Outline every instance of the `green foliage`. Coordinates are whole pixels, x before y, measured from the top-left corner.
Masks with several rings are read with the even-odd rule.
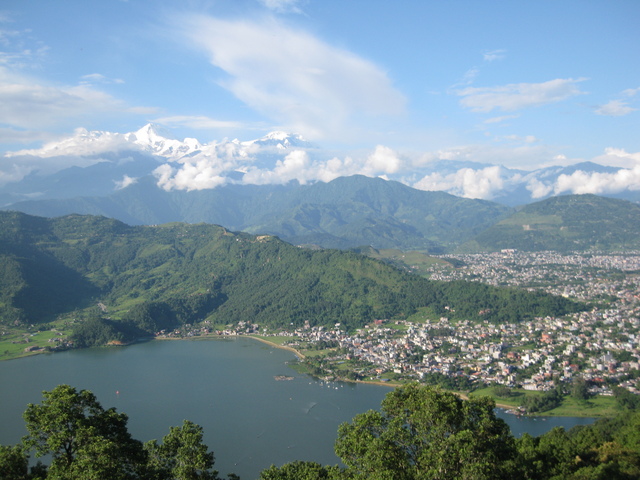
[[[632,393],[628,390],[622,387],[614,386],[612,389],[616,401],[620,407],[624,409],[633,411],[640,410],[640,396],[636,395]]]
[[[247,321],[275,328],[299,327],[305,324],[331,326],[340,322],[343,329],[353,329],[380,318],[405,318],[426,307],[439,314],[456,318],[487,319],[497,322],[513,322],[532,316],[561,315],[585,307],[560,297],[462,282],[443,283],[429,281],[356,253],[333,250],[310,250],[297,248],[274,237],[233,233],[214,225],[169,224],[155,227],[131,227],[107,218],[75,215],[49,220],[14,213],[0,212],[0,224],[9,225],[0,244],[0,269],[7,275],[0,282],[0,322],[41,322],[100,302],[108,307],[108,314],[76,327],[73,335],[78,345],[94,345],[109,341],[124,341],[208,319],[222,325]]]
[[[285,464],[280,467],[272,466],[262,471],[258,480],[337,480],[344,477],[342,475],[343,473],[339,467],[335,467],[323,466],[315,462],[303,461],[296,461]]]
[[[208,451],[208,447],[203,442],[203,428],[186,419],[181,427],[171,427],[169,433],[163,439],[162,444],[158,444],[155,440],[145,443],[145,449],[149,456],[149,470],[153,472],[156,478],[171,480],[195,480],[199,479],[206,480],[217,480],[217,472],[212,470],[214,463],[214,453]]]
[[[567,431],[558,427],[537,438],[526,434],[516,440],[503,420],[496,417],[494,401],[486,397],[464,400],[452,393],[414,383],[397,388],[386,395],[379,412],[372,410],[355,416],[352,421],[339,427],[335,450],[346,467],[326,466],[307,461],[296,461],[277,467],[273,465],[260,473],[260,480],[386,480],[529,479],[533,480],[640,479],[640,411],[626,412],[615,418],[598,420],[593,425],[579,426]],[[144,444],[132,438],[126,429],[127,416],[112,409],[104,410],[91,392],[61,385],[49,392],[43,392],[44,399],[40,405],[29,404],[24,415],[28,433],[17,446],[0,446],[0,478],[15,480],[100,480],[104,479],[159,480],[219,480],[214,464],[214,456],[203,443],[203,429],[188,420],[179,427],[172,427],[160,444],[155,439]],[[35,451],[36,456],[48,455],[51,461],[49,468],[39,463],[28,469],[30,451]],[[228,480],[240,480],[231,473]]]
[[[93,394],[85,390],[79,391],[67,385],[61,385],[49,392],[43,392],[44,399],[41,405],[29,404],[23,416],[25,420],[28,435],[24,437],[23,442],[26,449],[35,449],[36,456],[50,455],[52,459],[47,478],[75,478],[98,479],[102,478],[123,479],[136,478],[136,467],[146,461],[142,444],[131,437],[126,428],[127,416],[112,409],[104,410]]]
[[[493,401],[486,397],[465,401],[451,393],[428,387],[411,384],[390,392],[383,401],[380,412],[372,410],[356,416],[351,423],[342,424],[339,429],[335,450],[355,479],[395,479],[402,480],[436,478],[448,479],[461,478],[487,479],[507,477],[511,462],[515,460],[516,453],[514,440],[505,422],[495,416]]]
[[[551,479],[601,479],[640,479],[640,413],[636,412],[632,415],[622,415],[613,419],[602,419],[592,425],[575,427],[567,432],[561,428],[557,427],[543,435],[534,438],[526,434],[517,440],[521,478],[542,480]]]
[[[29,458],[21,445],[9,446],[0,445],[0,479],[23,480],[27,480],[29,472],[28,466],[29,462]]]
[[[640,248],[640,206],[627,201],[588,195],[568,195],[554,197],[522,207],[518,212],[494,225],[474,238],[475,250],[486,251],[496,251],[507,248],[513,248],[525,251],[539,251],[552,250],[562,252],[595,250],[596,251],[613,251],[636,250]],[[473,248],[469,245],[461,249]]]
[[[474,236],[511,212],[510,208],[488,201],[461,198],[441,192],[420,191],[396,182],[356,175],[349,177],[341,177],[327,183],[319,182],[303,185],[292,182],[287,185],[240,186],[228,185],[212,189],[192,192],[180,191],[165,192],[157,187],[152,179],[145,179],[106,198],[84,198],[23,202],[20,206],[25,212],[52,217],[66,215],[72,212],[99,214],[117,218],[131,223],[151,225],[178,221],[192,223],[204,222],[221,225],[233,230],[275,235],[291,243],[319,245],[325,248],[349,248],[370,244],[378,248],[394,248],[428,250],[433,253],[441,253],[450,247]]]
[[[571,396],[579,400],[587,400],[590,396],[588,389],[589,385],[587,381],[581,377],[575,377],[572,383],[570,393]]]
[[[522,402],[522,405],[528,413],[539,413],[547,411],[557,407],[562,403],[562,396],[556,389],[546,392],[542,395],[530,396],[525,396]]]
[[[185,420],[181,427],[172,427],[160,445],[154,440],[144,444],[132,438],[127,429],[127,415],[116,412],[113,408],[105,410],[92,393],[86,390],[79,391],[67,385],[60,385],[53,390],[43,392],[44,399],[40,405],[29,404],[24,414],[28,434],[23,439],[22,444],[12,447],[0,446],[0,478],[15,480],[106,480],[220,480],[214,468],[214,455],[203,442],[203,432],[200,426]],[[37,457],[49,455],[52,461],[48,467],[38,464],[27,471],[28,453],[33,449]],[[236,475],[229,475],[230,480],[237,480]]]

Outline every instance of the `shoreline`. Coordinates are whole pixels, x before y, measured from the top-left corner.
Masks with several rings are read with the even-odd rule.
[[[161,340],[216,340],[228,338],[250,338],[276,348],[286,350],[292,352],[300,360],[306,359],[305,355],[293,347],[282,345],[254,335],[225,335],[210,334],[201,336],[185,338],[186,337],[167,337],[163,336],[146,338],[123,344],[112,344],[94,348],[107,348],[131,346],[144,341]],[[339,379],[334,381],[349,383],[357,383],[394,388],[402,385],[401,383],[387,382],[372,380],[361,380]],[[546,412],[538,415],[523,415],[527,417],[570,417],[601,418],[606,417],[606,415],[550,415]],[[22,355],[15,357],[0,360],[5,361],[15,360],[41,354],[53,354],[58,352],[34,351],[36,352],[26,352]],[[509,405],[497,403],[494,398],[495,407],[506,411],[515,409],[513,405]],[[461,392],[451,392],[465,400],[469,400],[469,395]],[[509,412],[509,414],[516,415]]]
[[[292,347],[280,345],[259,337],[251,335],[235,335],[235,337],[249,337],[274,347],[294,352],[301,360],[307,358],[300,352]],[[402,385],[397,383],[377,381],[373,380],[357,380],[341,379],[336,381],[351,383],[357,383],[388,387],[389,388],[395,388]],[[501,404],[496,402],[495,407],[507,410],[511,410],[515,407],[511,405]],[[465,400],[469,400],[469,395],[457,392],[451,392]],[[218,335],[216,337],[222,337],[224,336]]]
[[[233,335],[233,337],[239,337],[251,338],[274,347],[293,352],[298,358],[302,360],[306,359],[306,356],[296,349],[292,347],[278,344],[257,336],[251,335]],[[232,335],[214,335],[217,337],[227,337]]]

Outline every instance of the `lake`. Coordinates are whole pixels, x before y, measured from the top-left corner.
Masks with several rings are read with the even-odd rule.
[[[204,427],[206,444],[216,453],[216,468],[221,474],[236,473],[244,480],[256,479],[261,470],[273,464],[278,465],[295,460],[310,460],[333,465],[339,462],[332,449],[340,423],[351,420],[356,414],[378,408],[389,387],[337,382],[323,382],[294,372],[286,363],[296,359],[293,353],[246,337],[213,340],[158,340],[126,347],[83,349],[0,362],[0,444],[16,444],[26,432],[21,416],[28,403],[41,403],[43,390],[50,390],[62,383],[92,391],[105,408],[113,407],[129,416],[129,430],[138,440],[160,439],[169,432],[169,427],[181,425],[186,418]],[[526,432],[536,436],[556,426],[570,428],[575,425],[592,423],[593,419],[548,417],[519,419],[500,411],[516,436]],[[276,381],[278,375],[292,376],[294,380]]]

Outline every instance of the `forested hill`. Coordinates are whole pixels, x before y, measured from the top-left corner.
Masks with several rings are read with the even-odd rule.
[[[223,225],[232,230],[275,235],[293,244],[313,244],[328,248],[346,249],[363,245],[372,245],[377,248],[393,248],[427,250],[433,253],[446,251],[473,237],[511,213],[513,209],[488,201],[456,197],[447,193],[416,190],[398,182],[356,175],[349,177],[341,177],[327,183],[319,182],[301,185],[294,181],[284,185],[224,185],[214,189],[190,191],[165,191],[159,188],[155,177],[149,176],[106,197],[84,197],[32,200],[18,203],[10,207],[28,214],[53,217],[74,213],[98,214],[118,219],[132,225],[143,224],[147,225],[179,221],[194,223],[204,222]]]
[[[489,228],[461,247],[461,251],[497,251],[501,249],[513,248],[525,251],[538,251],[551,250],[563,252],[576,251],[627,251],[640,249],[640,205],[627,201],[587,194],[583,195],[569,195],[554,197],[522,207],[519,211]]]
[[[52,219],[47,219],[14,212],[0,212],[0,319],[5,323],[45,322],[84,309],[99,311],[92,322],[104,332],[103,337],[138,335],[208,319],[217,325],[245,321],[270,326],[333,325],[338,322],[347,328],[356,328],[374,319],[406,318],[425,306],[433,315],[462,315],[473,318],[483,309],[482,319],[501,322],[541,315],[557,315],[576,310],[581,307],[563,298],[512,290],[500,290],[477,284],[432,282],[355,253],[335,250],[312,250],[295,247],[274,237],[231,232],[222,227],[205,224],[190,225],[178,223],[155,226],[131,226],[103,217],[74,215]]]

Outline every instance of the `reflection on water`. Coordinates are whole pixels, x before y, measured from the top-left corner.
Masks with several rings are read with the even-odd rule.
[[[223,474],[235,472],[245,480],[257,478],[259,471],[273,464],[279,465],[294,460],[310,460],[332,465],[340,462],[332,451],[339,423],[351,420],[356,414],[378,408],[389,388],[381,386],[317,381],[293,372],[286,363],[295,359],[292,353],[245,338],[210,341],[155,341],[129,347],[88,349],[0,362],[0,426],[0,444],[16,444],[26,432],[21,416],[27,404],[41,402],[43,390],[49,390],[62,383],[93,391],[105,408],[114,407],[129,415],[129,429],[134,437],[141,440],[159,439],[167,433],[170,427],[188,419],[202,426],[205,432],[205,441],[215,453],[217,469]],[[577,424],[590,423],[590,419],[560,418],[551,417],[547,420],[527,418],[519,419],[503,412],[498,412],[510,425],[516,436],[525,431],[537,436],[557,425],[569,428]],[[280,375],[293,376],[291,381],[278,381],[273,378]]]

